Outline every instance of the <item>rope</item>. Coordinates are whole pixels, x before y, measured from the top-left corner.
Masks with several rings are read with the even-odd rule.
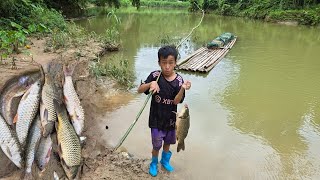
[[[113,151],[115,151],[122,145],[124,141],[127,137],[130,132],[138,120],[144,109],[148,101],[152,95],[152,93],[150,90],[149,93],[143,105],[137,115],[136,118],[130,126],[124,135],[120,140],[116,146],[115,147]],[[159,78],[161,75],[161,70],[160,73],[156,80],[157,83],[159,79]]]
[[[192,29],[188,35],[176,46],[176,49],[178,49],[179,45],[180,47],[182,43],[187,40],[188,37],[192,34],[195,29],[199,27],[202,22],[203,18],[204,18],[204,14],[205,14],[204,10],[199,7],[197,3],[194,2],[195,4],[198,8],[198,9],[202,11],[202,16],[200,22],[194,27]]]

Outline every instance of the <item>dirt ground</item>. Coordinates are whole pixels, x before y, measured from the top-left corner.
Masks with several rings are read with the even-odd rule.
[[[85,111],[85,127],[84,134],[87,138],[86,143],[82,150],[82,155],[84,163],[80,179],[179,179],[166,172],[159,166],[159,176],[152,178],[148,173],[149,159],[137,159],[123,148],[119,148],[118,152],[113,152],[111,147],[105,147],[97,141],[102,134],[95,129],[91,129],[92,124],[99,124],[101,119],[105,113],[110,112],[116,108],[119,103],[111,99],[121,90],[117,89],[115,82],[109,78],[97,79],[89,73],[89,63],[97,59],[97,56],[108,55],[107,49],[100,44],[93,41],[88,42],[86,46],[75,48],[70,48],[67,50],[60,50],[56,52],[44,52],[45,46],[45,39],[32,39],[30,44],[29,55],[23,54],[14,55],[16,59],[15,62],[17,69],[12,69],[12,63],[10,59],[0,65],[0,87],[2,87],[8,79],[26,72],[37,70],[37,63],[41,64],[47,72],[47,65],[51,62],[58,63],[57,70],[61,69],[60,63],[65,63],[69,64],[77,62],[73,78],[74,83],[83,107]],[[56,151],[56,147],[53,147],[53,151],[48,168],[43,172],[39,172],[38,168],[34,165],[32,170],[34,179],[53,179],[54,170],[62,180],[65,176],[59,161]],[[19,179],[23,171],[16,168],[0,149],[0,179]],[[54,134],[51,136],[54,138]]]

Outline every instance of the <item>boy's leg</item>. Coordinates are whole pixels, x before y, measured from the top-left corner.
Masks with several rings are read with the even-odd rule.
[[[170,165],[170,159],[172,154],[170,150],[170,144],[175,144],[176,142],[176,131],[174,130],[170,131],[169,130],[166,134],[166,137],[164,139],[164,143],[163,148],[162,157],[160,162],[165,169],[170,172],[171,172],[175,169]]]
[[[163,137],[166,135],[157,129],[152,128],[151,131],[152,143],[153,147],[152,152],[152,160],[150,164],[149,173],[153,176],[157,176],[157,171],[158,157],[159,151],[162,145]]]

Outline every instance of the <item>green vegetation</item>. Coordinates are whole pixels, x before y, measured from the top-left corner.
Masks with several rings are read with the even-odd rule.
[[[152,7],[162,7],[179,8],[189,8],[187,7],[191,4],[190,3],[186,1],[187,2],[177,1],[170,1],[154,0],[143,0],[140,2],[141,6]]]
[[[268,21],[295,21],[300,24],[307,25],[315,25],[320,24],[320,0],[190,0],[191,4],[189,8],[191,12],[192,11],[197,11],[198,9],[195,4],[199,4],[206,12],[210,12],[219,14],[223,15],[234,16],[248,17],[258,19],[264,19]]]
[[[135,77],[134,73],[129,67],[129,61],[126,59],[118,59],[112,62],[107,62],[103,63],[99,61],[97,62],[93,62],[90,67],[91,73],[92,73],[97,77],[104,76],[108,76],[116,80],[119,84],[124,86],[128,88],[129,89],[133,87],[134,87],[134,81]]]
[[[72,2],[60,0],[56,1],[56,0],[4,0],[0,2],[0,13],[1,17],[0,22],[0,59],[2,64],[3,59],[12,60],[12,65],[17,60],[11,57],[12,53],[16,53],[27,52],[30,47],[28,38],[32,37],[39,38],[47,37],[46,46],[45,51],[55,51],[59,49],[63,50],[72,47],[76,48],[80,46],[86,45],[91,41],[97,41],[103,44],[106,48],[117,49],[120,43],[119,28],[120,21],[115,15],[113,11],[109,12],[108,17],[112,19],[109,27],[104,34],[98,35],[97,34],[88,32],[83,28],[71,22],[66,21],[63,14],[71,13],[65,9],[74,8],[74,12],[80,10],[90,1],[84,0],[72,0]],[[126,61],[120,61],[121,67],[120,69],[115,65],[106,66],[104,72],[118,80],[120,84],[129,85],[131,83],[122,83],[128,81],[125,76],[121,78],[120,74],[128,74],[133,73],[127,69]],[[107,0],[104,3],[112,2]],[[59,6],[62,4],[66,6]]]

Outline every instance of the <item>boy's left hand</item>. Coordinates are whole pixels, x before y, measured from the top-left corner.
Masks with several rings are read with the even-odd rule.
[[[185,90],[189,90],[191,87],[191,82],[187,80],[188,81],[185,81],[182,85],[182,86]]]

